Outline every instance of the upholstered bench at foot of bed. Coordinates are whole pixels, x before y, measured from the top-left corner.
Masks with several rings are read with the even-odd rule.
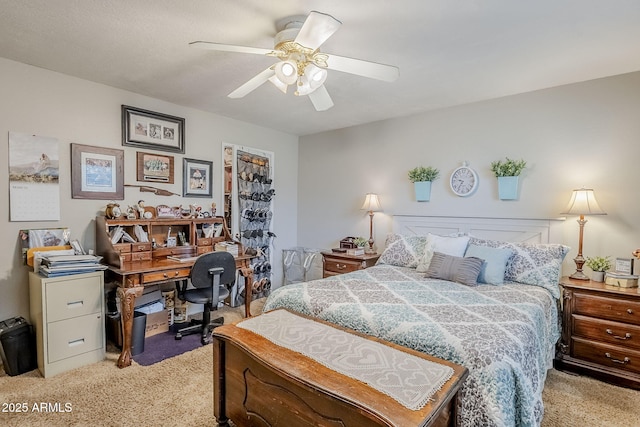
[[[284,426],[288,427],[317,425],[336,426],[456,426],[457,393],[468,372],[464,367],[315,319],[281,310],[288,315],[286,325],[296,324],[295,320],[306,322],[312,320],[317,328],[331,328],[326,332],[343,334],[347,332],[358,340],[364,338],[369,342],[384,346],[384,352],[395,360],[409,359],[422,363],[434,363],[451,372],[444,383],[437,386],[424,406],[414,410],[410,409],[393,395],[393,390],[383,390],[366,384],[374,382],[351,373],[343,374],[329,368],[332,364],[320,358],[304,356],[309,353],[308,349],[287,348],[258,333],[261,319],[267,320],[271,312],[231,325],[222,326],[214,330],[214,413],[220,425],[226,425],[229,419],[237,426]],[[401,376],[412,375],[405,370]]]

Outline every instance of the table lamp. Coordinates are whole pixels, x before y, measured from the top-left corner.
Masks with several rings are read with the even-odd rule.
[[[382,209],[377,194],[371,193],[366,193],[365,200],[360,210],[365,210],[369,211],[370,221],[370,235],[368,243],[368,247],[365,252],[369,254],[375,253],[374,247],[373,230],[373,220],[374,212],[382,211]]]
[[[607,215],[597,203],[593,189],[588,189],[583,188],[574,190],[569,203],[563,214],[574,215],[580,215],[577,221],[579,225],[579,239],[578,254],[574,261],[576,265],[576,271],[569,277],[573,279],[582,280],[589,280],[589,277],[584,274],[582,270],[585,260],[582,253],[583,243],[583,233],[586,222],[585,215]]]

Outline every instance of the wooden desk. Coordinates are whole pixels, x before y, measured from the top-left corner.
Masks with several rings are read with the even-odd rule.
[[[121,368],[131,365],[131,336],[135,298],[141,295],[144,286],[186,280],[189,276],[194,260],[184,262],[169,260],[167,256],[183,256],[194,257],[215,250],[216,243],[232,240],[222,217],[199,218],[109,219],[98,215],[95,220],[96,230],[96,252],[110,268],[106,272],[107,279],[118,283],[118,294],[121,300],[121,320],[123,331],[123,340],[122,351],[117,364]],[[245,315],[250,317],[250,306],[252,295],[253,274],[250,265],[251,256],[236,256],[236,266],[245,280]],[[144,242],[125,243],[116,238],[119,243],[112,242],[112,237],[118,231],[123,231],[133,238],[141,229],[147,238]],[[219,230],[215,237],[205,237],[205,229],[212,230],[208,227]],[[169,237],[181,244],[177,246],[168,246]],[[239,253],[245,253],[239,243]]]
[[[131,346],[134,306],[135,308],[135,298],[141,295],[145,285],[146,286],[188,279],[194,261],[182,262],[170,260],[166,258],[155,258],[148,261],[126,262],[120,267],[112,266],[106,271],[108,279],[118,283],[118,294],[121,300],[121,319],[123,331],[123,341],[122,350],[117,363],[118,367],[123,368],[131,365]],[[253,274],[250,264],[251,256],[236,256],[236,266],[245,280],[245,290],[244,294],[245,304],[245,316],[250,317],[250,306],[252,297],[251,288],[253,281]]]

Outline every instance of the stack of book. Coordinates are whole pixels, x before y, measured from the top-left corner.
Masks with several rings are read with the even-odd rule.
[[[106,265],[100,264],[102,257],[91,255],[58,255],[56,256],[43,256],[40,264],[39,273],[46,277],[54,277],[74,274],[87,273],[107,269]]]
[[[357,248],[350,248],[346,249],[348,255],[356,256],[360,256],[365,254],[365,248],[359,247],[355,247]]]
[[[617,286],[627,288],[631,288],[638,287],[638,281],[639,275],[631,274],[625,272],[611,271],[607,271],[605,275],[605,284],[613,286]]]
[[[223,251],[230,252],[233,256],[237,257],[239,253],[239,249],[237,244],[236,243],[228,242],[218,242],[217,244],[216,242],[214,249],[217,251]]]

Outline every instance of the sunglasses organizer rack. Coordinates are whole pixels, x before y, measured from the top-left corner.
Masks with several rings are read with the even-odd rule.
[[[271,257],[271,249],[275,235],[271,230],[271,225],[273,213],[272,208],[272,203],[275,193],[272,183],[269,163],[267,159],[263,157],[238,151],[237,161],[238,179],[239,232],[241,242],[245,250],[245,254],[254,256],[251,264],[254,274],[254,279],[251,285],[253,298],[260,298],[270,295],[272,274]]]

